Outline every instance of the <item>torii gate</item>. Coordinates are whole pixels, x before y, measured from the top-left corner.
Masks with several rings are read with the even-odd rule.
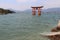
[[[43,8],[43,6],[39,6],[37,7],[31,7],[32,9],[32,15],[36,15],[36,10],[38,10],[38,14],[40,17],[41,13],[41,8]]]

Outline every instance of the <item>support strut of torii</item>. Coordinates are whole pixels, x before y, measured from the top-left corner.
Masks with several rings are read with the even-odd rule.
[[[36,10],[38,10],[38,16],[42,15],[41,14],[41,8],[43,8],[43,6],[39,6],[37,7],[31,7],[32,9],[32,15],[36,15]]]

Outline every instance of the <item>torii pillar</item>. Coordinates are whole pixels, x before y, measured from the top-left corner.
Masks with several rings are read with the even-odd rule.
[[[36,10],[38,10],[38,16],[42,15],[41,14],[41,8],[43,8],[43,6],[38,6],[40,7],[31,7],[32,9],[32,15],[36,15]]]

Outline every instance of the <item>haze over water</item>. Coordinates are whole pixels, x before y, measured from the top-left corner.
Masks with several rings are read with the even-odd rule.
[[[58,21],[60,18],[59,19],[60,15],[59,13],[42,13],[42,15],[41,16],[37,16],[36,14],[36,16],[32,16],[31,13],[16,13],[14,14],[0,15],[0,40],[47,40],[47,39],[40,36],[40,33],[43,32],[49,32],[52,28],[56,26]]]

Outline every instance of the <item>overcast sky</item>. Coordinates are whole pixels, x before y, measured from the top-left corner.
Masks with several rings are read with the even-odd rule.
[[[0,0],[0,8],[5,8],[9,9],[22,10],[31,9],[31,6],[44,6],[44,9],[47,8],[60,7],[60,0]]]

